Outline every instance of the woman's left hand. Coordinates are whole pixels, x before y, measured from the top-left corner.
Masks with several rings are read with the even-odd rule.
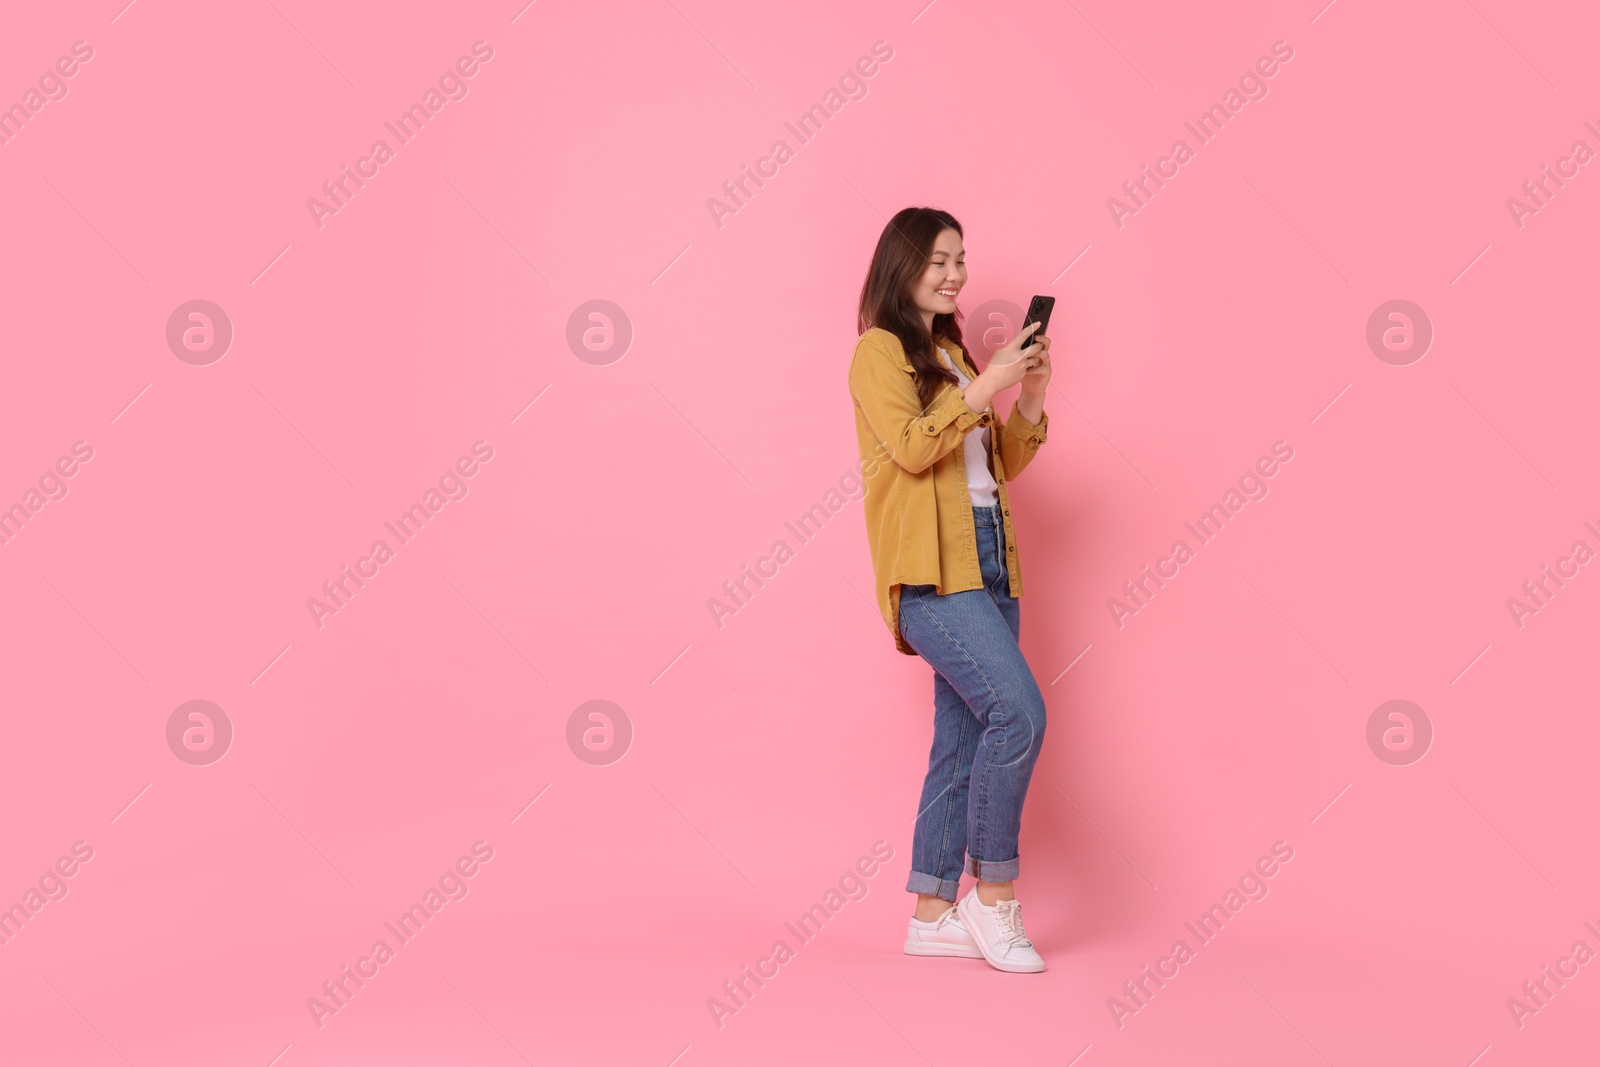
[[[1051,366],[1049,350],[1051,341],[1048,336],[1040,334],[1032,338],[1034,352],[1030,359],[1032,365],[1024,374],[1021,384],[1022,394],[1041,396],[1045,394],[1051,375]]]

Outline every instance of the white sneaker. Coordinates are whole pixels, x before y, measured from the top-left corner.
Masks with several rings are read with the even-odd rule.
[[[1000,970],[1010,972],[1038,972],[1045,970],[1045,963],[1025,934],[1020,914],[1020,903],[1015,900],[1002,900],[991,906],[984,905],[978,900],[975,886],[960,901],[957,907],[966,928],[974,939],[987,963]]]
[[[905,954],[924,956],[955,956],[971,958],[982,958],[983,954],[963,922],[957,906],[952,904],[937,921],[925,922],[912,917],[904,947]]]

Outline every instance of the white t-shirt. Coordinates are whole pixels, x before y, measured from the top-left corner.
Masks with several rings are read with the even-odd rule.
[[[967,486],[972,505],[979,507],[991,507],[997,504],[997,484],[989,468],[988,461],[990,442],[990,430],[988,426],[979,426],[968,433],[963,442]],[[954,364],[947,350],[940,346],[939,351],[946,365],[952,369],[958,378],[960,388],[965,389],[971,379],[959,365]]]

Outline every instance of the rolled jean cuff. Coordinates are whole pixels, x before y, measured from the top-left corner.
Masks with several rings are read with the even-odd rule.
[[[969,855],[969,870],[974,877],[986,882],[1005,882],[1015,880],[1019,875],[1020,856],[1004,861],[981,861],[976,857]]]
[[[922,894],[934,895],[951,902],[956,902],[960,879],[942,879],[933,875],[911,870],[906,887],[907,891]]]

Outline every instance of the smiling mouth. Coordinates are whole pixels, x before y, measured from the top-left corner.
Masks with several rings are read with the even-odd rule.
[[[951,289],[936,289],[936,294],[949,299],[954,299],[957,294],[957,290]]]

